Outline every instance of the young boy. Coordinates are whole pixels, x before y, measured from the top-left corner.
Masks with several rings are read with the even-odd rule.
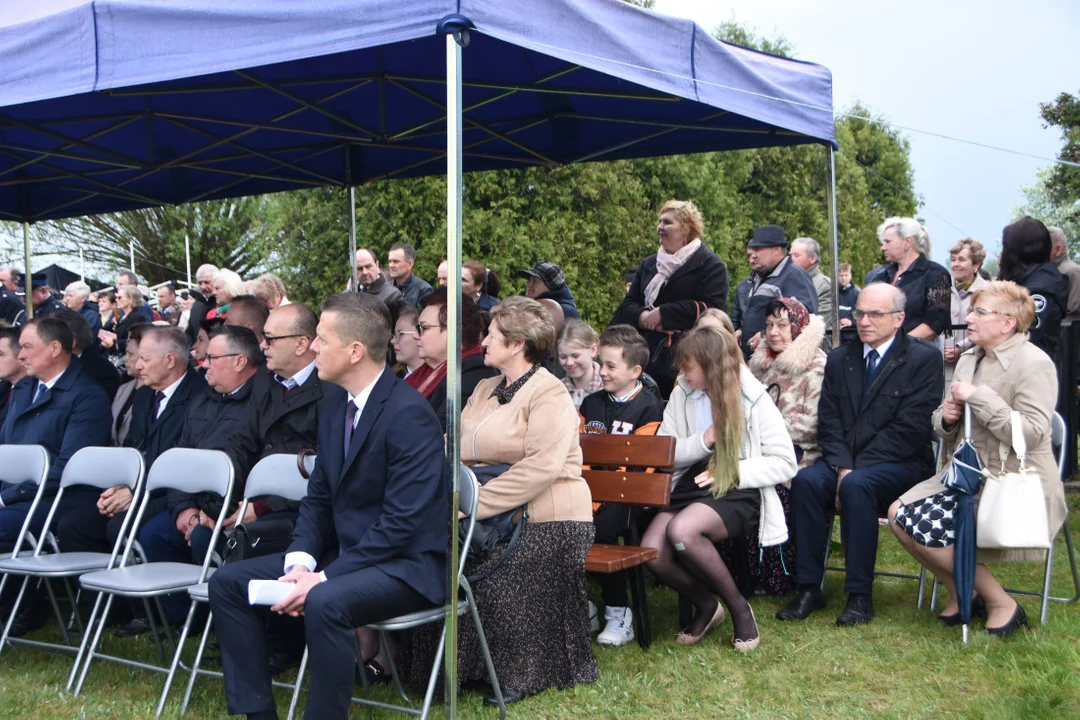
[[[590,434],[656,434],[663,418],[663,409],[655,396],[645,390],[639,378],[650,357],[648,346],[638,332],[630,325],[614,325],[605,330],[599,340],[600,375],[604,389],[586,396],[580,407],[580,432]],[[622,646],[634,639],[632,612],[628,606],[627,578],[624,572],[594,575],[600,587],[605,610],[605,628],[597,637],[597,642],[604,645]],[[635,520],[635,508],[618,504],[605,504],[594,510],[595,543],[617,544]]]

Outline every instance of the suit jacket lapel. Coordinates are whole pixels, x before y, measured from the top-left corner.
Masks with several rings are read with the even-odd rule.
[[[863,346],[861,342],[855,341],[849,343],[845,361],[845,380],[847,384],[851,401],[853,405],[852,409],[856,418],[859,414],[862,407],[862,384],[863,374],[865,370],[861,354]]]
[[[264,424],[268,427],[289,412],[308,403],[316,402],[321,396],[317,377],[314,372],[305,383],[294,388],[286,394],[280,382],[273,380],[273,384],[278,386],[270,388],[275,398],[279,395],[283,396],[280,402],[274,402],[271,406],[272,411]]]
[[[361,413],[351,439],[349,452],[342,465],[339,480],[343,479],[351,466],[358,456],[363,445],[380,415],[396,379],[388,370],[384,369],[375,384]],[[340,435],[342,451],[344,450],[344,412],[342,412],[342,431]]]

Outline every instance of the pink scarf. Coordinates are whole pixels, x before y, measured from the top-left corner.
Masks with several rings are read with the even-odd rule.
[[[671,255],[661,246],[656,256],[657,266],[657,273],[650,281],[645,290],[645,304],[648,309],[653,309],[658,295],[662,288],[673,273],[681,267],[689,257],[695,253],[701,246],[701,239],[695,239]]]

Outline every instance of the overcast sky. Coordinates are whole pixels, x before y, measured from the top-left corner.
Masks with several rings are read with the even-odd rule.
[[[656,0],[656,11],[693,20],[710,32],[722,21],[734,20],[767,37],[785,36],[798,58],[827,66],[833,74],[835,108],[846,109],[857,99],[895,124],[1053,158],[1062,144],[1056,129],[1042,129],[1038,103],[1052,101],[1060,92],[1080,92],[1080,3],[1076,0],[954,0],[887,2],[860,0]],[[996,256],[1003,227],[1010,221],[1012,207],[1022,202],[1021,185],[1034,183],[1036,170],[1050,163],[909,132],[916,189],[925,202],[920,212],[931,233],[934,260],[945,262],[952,242],[966,235],[980,240]]]

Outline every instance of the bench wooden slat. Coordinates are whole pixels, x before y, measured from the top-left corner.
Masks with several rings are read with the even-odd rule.
[[[623,466],[668,469],[674,467],[675,445],[675,438],[666,436],[636,435],[580,434],[580,440],[584,465],[621,467]]]
[[[643,564],[658,557],[658,551],[653,548],[649,548],[603,544],[593,544],[587,554],[585,566],[586,571],[607,574],[623,570]]]
[[[667,473],[657,473],[591,470],[584,470],[583,475],[590,488],[593,502],[610,502],[630,505],[663,507],[670,503],[671,485],[671,475]]]

